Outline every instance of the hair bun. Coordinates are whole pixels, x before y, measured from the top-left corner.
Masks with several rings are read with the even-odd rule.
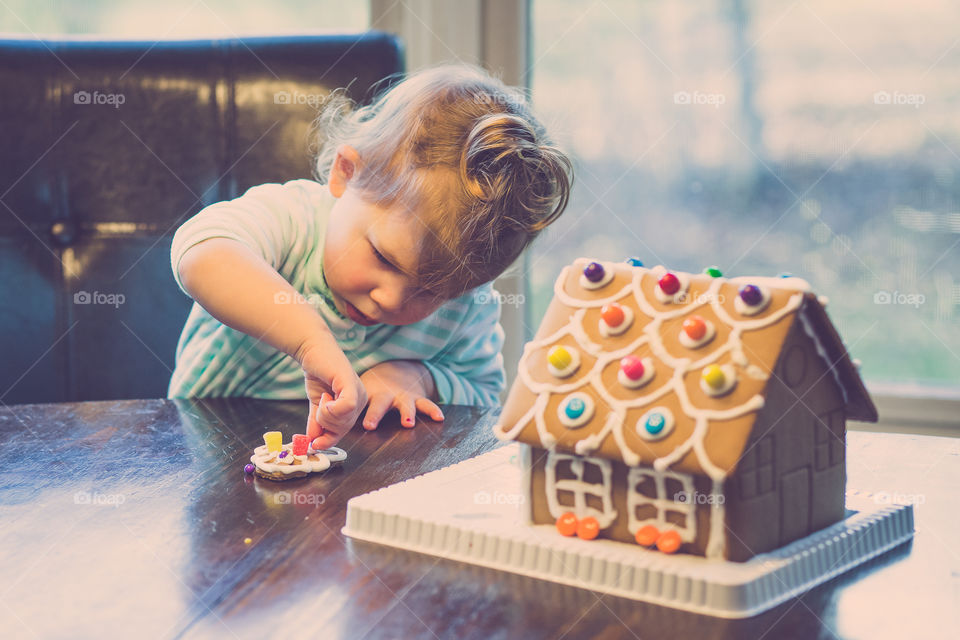
[[[556,219],[565,207],[572,167],[564,154],[551,145],[542,143],[542,132],[535,131],[524,119],[508,113],[493,113],[478,119],[468,135],[460,160],[460,174],[465,187],[475,197],[486,202],[509,200],[516,213],[508,216],[505,221],[515,228],[531,235],[540,231]],[[556,195],[563,194],[558,203]]]

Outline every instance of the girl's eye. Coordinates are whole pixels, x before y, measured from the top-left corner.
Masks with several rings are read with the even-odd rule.
[[[376,248],[371,245],[373,251],[377,259],[383,264],[391,268],[395,268],[393,264],[386,259]]]

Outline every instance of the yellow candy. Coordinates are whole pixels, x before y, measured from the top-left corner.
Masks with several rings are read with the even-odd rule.
[[[702,377],[703,381],[712,389],[720,389],[726,384],[726,377],[720,366],[713,364],[715,365],[710,365],[703,370]]]
[[[562,370],[568,367],[571,363],[573,358],[568,350],[562,346],[554,346],[549,352],[548,357],[548,361],[555,369]]]
[[[282,433],[278,431],[264,432],[263,438],[269,452],[279,452],[282,448]]]
[[[244,544],[246,544],[248,545],[252,543],[252,539],[250,537],[246,537],[244,540]]]

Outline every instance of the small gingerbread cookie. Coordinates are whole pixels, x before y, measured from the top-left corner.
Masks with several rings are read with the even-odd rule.
[[[306,441],[306,436],[294,435],[292,443],[281,444],[282,435],[278,432],[269,432],[264,435],[265,444],[256,448],[250,459],[252,465],[247,465],[247,469],[262,478],[279,481],[303,477],[311,473],[323,471],[329,468],[331,464],[344,461],[347,456],[346,452],[336,447],[326,450],[314,450]]]

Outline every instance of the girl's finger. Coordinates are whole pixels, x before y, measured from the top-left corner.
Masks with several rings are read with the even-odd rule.
[[[319,401],[316,405],[317,408],[315,414],[317,422],[321,421],[321,409],[328,403],[332,400],[332,396],[328,392],[323,392]]]
[[[376,429],[385,414],[392,408],[391,403],[391,399],[389,395],[383,394],[372,397],[363,420],[363,429],[370,430]]]
[[[439,422],[444,420],[444,416],[440,408],[432,401],[426,398],[421,397],[416,400],[415,406],[418,411],[428,416],[433,420]]]
[[[400,413],[401,425],[405,428],[412,428],[415,426],[416,410],[415,403],[408,396],[396,397],[394,404]]]

